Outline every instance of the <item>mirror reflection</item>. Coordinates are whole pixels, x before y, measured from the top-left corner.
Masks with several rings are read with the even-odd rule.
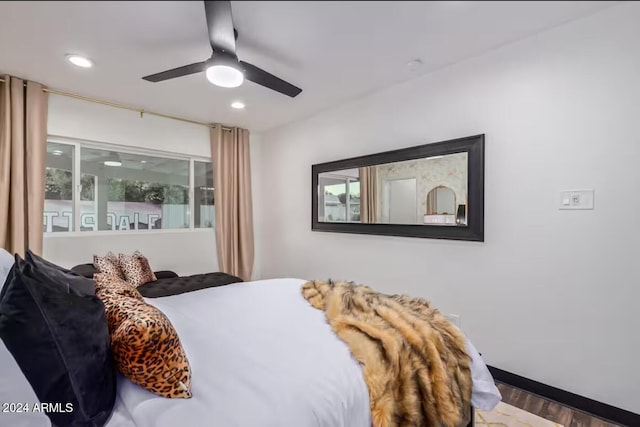
[[[468,152],[461,152],[412,160],[320,173],[318,177],[318,222],[327,222],[458,226],[466,226],[468,215],[467,205],[468,189]]]

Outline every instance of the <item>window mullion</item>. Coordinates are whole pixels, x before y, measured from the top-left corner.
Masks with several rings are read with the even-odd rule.
[[[194,159],[190,157],[189,162],[189,219],[189,229],[194,231],[195,227],[195,202],[194,198],[195,192],[194,164]]]
[[[81,230],[80,208],[81,192],[81,160],[80,145],[77,143],[73,143],[74,151],[72,172],[73,186],[74,191],[72,193],[72,213],[74,224],[73,231],[77,232]]]
[[[346,207],[346,216],[345,220],[346,222],[350,222],[350,185],[351,181],[348,177],[346,180],[346,192],[345,190],[346,196],[346,201],[345,199]]]

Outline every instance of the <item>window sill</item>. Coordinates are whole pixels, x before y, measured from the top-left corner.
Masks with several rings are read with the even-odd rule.
[[[53,238],[76,237],[90,237],[113,236],[136,235],[150,235],[165,234],[188,233],[203,233],[214,232],[215,228],[196,228],[192,229],[163,229],[141,230],[136,230],[114,231],[110,230],[98,231],[87,231],[59,232],[43,233],[45,239]]]

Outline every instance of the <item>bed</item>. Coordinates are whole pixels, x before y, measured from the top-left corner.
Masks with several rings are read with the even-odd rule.
[[[212,287],[228,285],[234,283],[242,282],[241,278],[220,272],[215,272],[185,276],[180,276],[172,271],[154,271],[157,280],[142,285],[137,288],[140,293],[145,297],[150,298],[154,298],[179,294],[187,292],[191,292]],[[92,264],[81,264],[71,268],[71,272],[89,278],[93,278],[98,271]]]
[[[370,427],[371,421],[368,392],[360,367],[352,357],[347,346],[337,338],[325,320],[323,312],[313,308],[301,296],[300,289],[305,280],[290,278],[240,283],[160,298],[146,299],[169,317],[179,335],[190,362],[193,374],[191,399],[166,399],[149,392],[118,375],[116,406],[107,427],[213,426],[232,427],[258,426],[263,427]],[[0,340],[0,362],[3,378],[0,388],[0,402],[16,402],[35,403],[37,399],[12,357]],[[498,403],[500,396],[486,367],[473,345],[467,341],[467,349],[472,358],[473,393],[472,402],[475,407],[490,408]],[[47,417],[39,413],[13,413],[1,412],[0,425],[35,427],[51,425]]]

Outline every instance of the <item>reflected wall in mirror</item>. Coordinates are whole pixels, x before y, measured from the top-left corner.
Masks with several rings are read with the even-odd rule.
[[[422,224],[457,225],[466,224],[466,219],[456,222],[456,214],[459,205],[467,205],[467,152],[406,161],[321,173],[319,177],[319,201],[318,222],[374,223],[389,224]]]
[[[483,240],[483,193],[484,139],[483,135],[404,149],[312,166],[313,210],[312,226],[314,230],[397,235],[474,240]],[[459,231],[439,231],[434,228],[451,228]]]

